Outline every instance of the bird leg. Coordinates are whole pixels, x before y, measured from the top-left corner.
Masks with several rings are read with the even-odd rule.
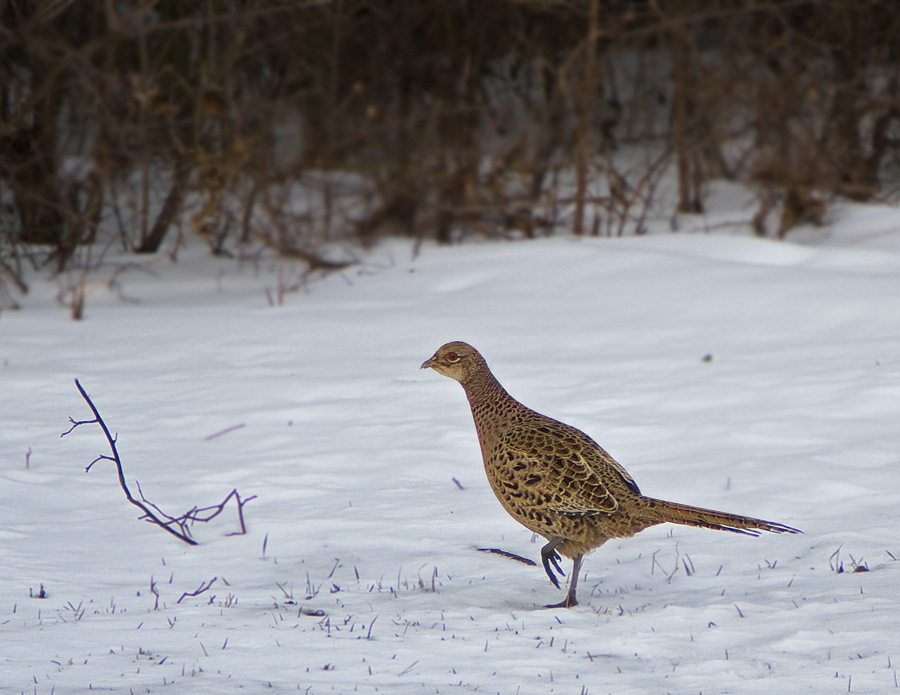
[[[584,555],[577,555],[573,561],[573,565],[568,592],[564,601],[560,603],[546,606],[546,608],[570,608],[577,605],[576,594],[576,589],[581,566]]]
[[[541,557],[543,566],[550,580],[557,589],[561,587],[551,567],[551,563],[556,570],[560,575],[565,576],[559,564],[560,556],[555,550],[558,545],[562,543],[565,539],[561,537],[554,538],[541,549]]]

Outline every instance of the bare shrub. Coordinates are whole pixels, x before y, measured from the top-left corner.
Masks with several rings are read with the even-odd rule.
[[[86,262],[75,250],[110,238],[125,251],[147,253],[176,249],[188,233],[201,236],[215,254],[242,257],[260,247],[323,270],[349,261],[354,246],[369,245],[388,234],[450,243],[471,234],[503,238],[530,237],[563,229],[579,234],[638,234],[644,226],[636,207],[653,208],[655,184],[670,164],[678,176],[677,213],[702,212],[706,182],[722,177],[746,181],[760,189],[759,233],[769,233],[767,219],[775,216],[780,237],[798,223],[819,221],[833,196],[862,200],[897,195],[900,169],[900,7],[892,0],[812,0],[787,4],[776,0],[628,0],[624,2],[503,0],[181,3],[168,0],[97,3],[0,1],[0,203],[6,222],[0,228],[0,301],[9,307],[23,290],[23,257],[58,271]],[[622,152],[647,149],[642,172],[622,164]]]

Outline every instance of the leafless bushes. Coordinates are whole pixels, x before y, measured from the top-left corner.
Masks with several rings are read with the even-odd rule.
[[[798,222],[818,220],[830,195],[863,200],[896,192],[900,130],[900,7],[892,0],[678,0],[571,1],[473,0],[182,3],[166,0],[91,3],[6,0],[0,3],[0,297],[7,306],[22,284],[22,263],[49,263],[58,270],[80,263],[78,247],[103,241],[140,254],[175,246],[185,233],[198,234],[216,254],[235,255],[259,246],[323,269],[348,261],[347,246],[371,243],[387,233],[452,242],[467,234],[531,237],[565,227],[579,234],[639,232],[661,171],[672,164],[678,176],[677,211],[701,212],[706,182],[720,176],[748,181],[761,190],[757,232],[782,234]],[[625,166],[615,153],[645,147],[644,167]]]

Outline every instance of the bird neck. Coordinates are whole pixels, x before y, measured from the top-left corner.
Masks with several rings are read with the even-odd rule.
[[[505,401],[511,398],[506,391],[489,370],[485,369],[475,373],[462,384],[470,404],[474,407],[478,404],[485,402],[496,402]]]
[[[510,420],[514,418],[517,403],[500,384],[488,370],[475,375],[463,384],[470,406],[483,454],[487,457],[487,451],[498,434],[510,425]]]

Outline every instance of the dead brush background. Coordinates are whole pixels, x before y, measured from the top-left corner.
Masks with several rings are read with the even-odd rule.
[[[893,0],[728,1],[338,0],[309,2],[132,0],[86,4],[71,0],[0,0],[0,306],[14,306],[27,264],[58,272],[92,267],[111,244],[136,254],[175,249],[185,233],[200,234],[217,254],[240,256],[267,248],[319,270],[343,266],[351,249],[390,234],[450,243],[468,234],[527,238],[565,228],[577,234],[639,234],[664,170],[677,171],[677,213],[702,212],[705,184],[716,177],[744,181],[758,190],[757,234],[782,236],[796,223],[819,222],[834,195],[863,201],[897,196],[900,124],[900,5]],[[644,153],[625,168],[617,154],[629,149]]]

